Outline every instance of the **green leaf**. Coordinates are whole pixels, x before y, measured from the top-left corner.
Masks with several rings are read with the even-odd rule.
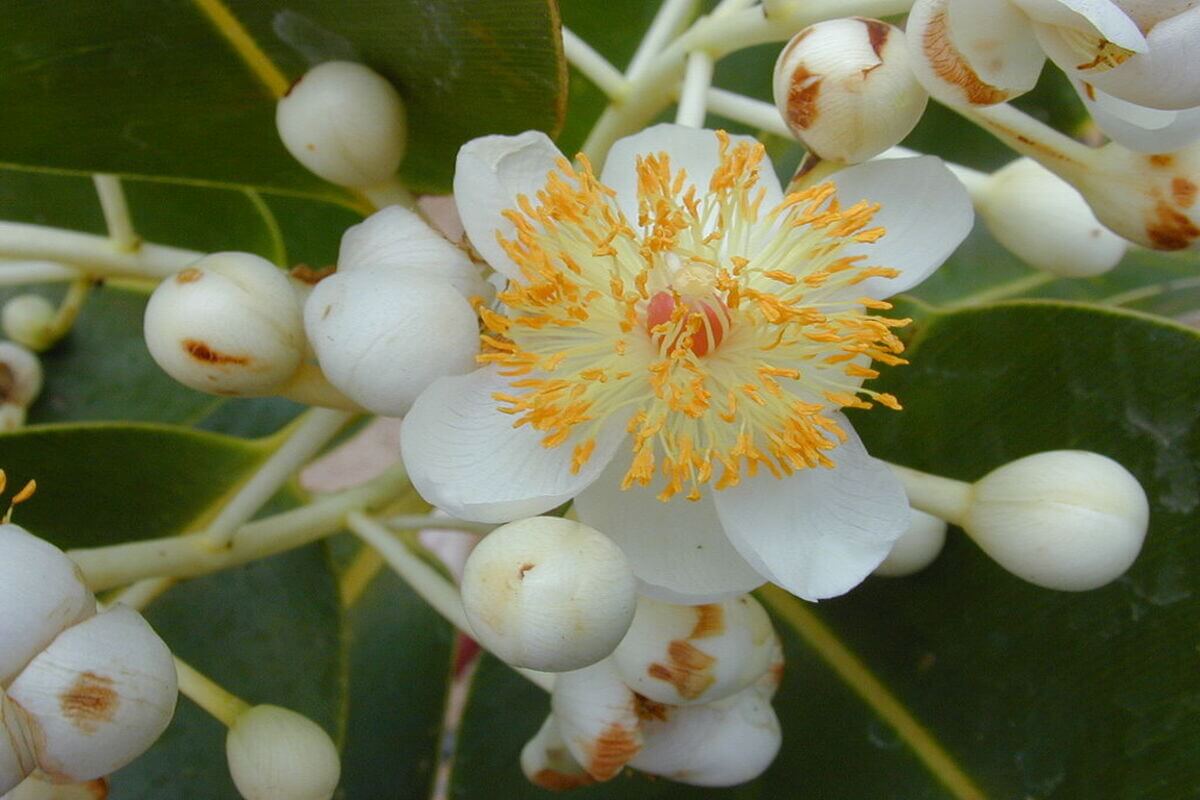
[[[200,0],[149,4],[128,0],[100,5],[50,4],[23,0],[0,7],[0,23],[9,45],[0,56],[0,91],[11,113],[0,137],[0,161],[78,171],[176,177],[276,190],[349,201],[346,192],[321,181],[294,162],[278,140],[274,123],[275,99],[312,65],[330,59],[361,60],[393,81],[405,99],[409,114],[409,147],[401,176],[419,191],[447,188],[456,150],[465,140],[488,133],[515,133],[532,127],[555,132],[561,124],[565,82],[554,10],[548,0],[459,0],[433,3],[401,0],[332,4],[311,0],[288,2]]]

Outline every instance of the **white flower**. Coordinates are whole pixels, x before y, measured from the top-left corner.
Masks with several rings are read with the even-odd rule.
[[[1066,72],[1101,127],[1116,141],[1142,152],[1163,152],[1177,149],[1200,136],[1200,80],[1192,66],[1194,43],[1200,30],[1200,4],[1195,0],[917,0],[909,16],[907,35],[917,76],[933,96],[947,103],[987,106],[1014,98],[1034,87],[1047,56]]]
[[[880,300],[921,282],[950,254],[970,229],[973,214],[964,188],[935,158],[872,162],[845,170],[830,182],[785,197],[757,141],[663,124],[616,143],[598,181],[587,164],[575,170],[542,133],[474,139],[459,154],[454,190],[465,227],[477,249],[510,280],[498,313],[482,309],[486,366],[471,374],[440,379],[419,397],[404,423],[401,449],[413,483],[427,500],[463,518],[493,522],[538,514],[576,497],[580,520],[606,533],[625,550],[646,594],[673,602],[697,603],[744,592],[769,579],[806,598],[825,598],[848,591],[881,562],[909,522],[905,492],[883,464],[869,457],[840,408],[897,404],[895,398],[861,387],[873,361],[902,363],[894,321],[865,312],[891,307]]]

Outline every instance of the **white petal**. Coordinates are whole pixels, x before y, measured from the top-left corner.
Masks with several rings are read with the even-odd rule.
[[[1166,111],[1139,106],[1111,96],[1093,87],[1089,90],[1085,84],[1075,81],[1076,88],[1096,123],[1111,139],[1132,150],[1147,153],[1164,153],[1180,150],[1200,138],[1200,107],[1177,111]]]
[[[612,662],[607,659],[584,669],[560,674],[556,677],[551,698],[552,711],[557,720],[559,733],[571,755],[594,780],[605,781],[615,777],[642,747],[642,738],[637,699],[633,691],[622,682]]]
[[[634,486],[621,491],[620,483],[628,467],[628,456],[615,457],[595,482],[577,497],[574,507],[581,521],[603,532],[622,548],[641,584],[639,592],[656,599],[679,604],[695,604],[713,602],[752,590],[766,579],[746,563],[728,541],[719,522],[710,491],[704,490],[700,501],[688,501],[680,495],[665,503],[655,498],[665,481],[660,477],[649,487]]]
[[[446,281],[466,297],[483,293],[483,285],[480,272],[463,251],[448,241],[415,213],[399,206],[389,206],[375,213],[362,222],[346,230],[342,237],[338,258],[338,272],[345,272],[366,268],[383,267]]]
[[[517,196],[524,194],[532,200],[545,185],[547,177],[562,154],[546,135],[539,131],[528,131],[516,136],[487,136],[471,140],[460,149],[457,159],[453,188],[460,217],[471,243],[493,268],[511,278],[520,278],[520,270],[497,242],[497,233],[508,239],[515,238],[515,226],[501,215],[504,210],[517,208]]]
[[[1081,56],[1064,41],[1061,29],[1042,25],[1036,26],[1037,35],[1048,55],[1073,79],[1084,79],[1106,93],[1135,104],[1165,110],[1178,110],[1200,106],[1200,83],[1195,74],[1195,44],[1200,36],[1200,6],[1154,26],[1147,37],[1148,51],[1133,56],[1118,66],[1107,70],[1076,68],[1090,60]]]
[[[417,400],[404,420],[401,436],[401,454],[415,489],[429,502],[463,519],[488,522],[502,522],[543,513],[574,497],[598,477],[624,438],[624,420],[609,420],[597,438],[596,450],[577,475],[570,472],[575,438],[551,449],[541,446],[544,435],[528,426],[514,427],[515,417],[500,412],[492,394],[513,391],[491,366],[466,375],[438,379]]]
[[[601,182],[615,190],[617,203],[630,222],[637,225],[637,158],[649,154],[668,153],[673,170],[685,169],[689,183],[696,184],[698,195],[707,192],[712,174],[719,162],[718,141],[714,131],[663,123],[645,129],[638,133],[617,141],[610,150],[601,173]],[[764,158],[759,176],[759,184],[766,192],[761,208],[770,209],[779,202],[783,195],[779,182],[768,159]],[[735,145],[740,142],[757,142],[752,136],[730,135],[731,144]]]
[[[871,277],[854,288],[855,294],[884,299],[919,284],[947,259],[971,231],[974,213],[970,198],[962,183],[935,156],[867,162],[838,172],[830,178],[838,186],[838,198],[844,208],[864,199],[881,205],[870,226],[883,226],[888,233],[874,244],[852,244],[843,251],[846,255],[866,254],[869,263],[898,269],[902,273],[896,278]]]
[[[1047,25],[1062,26],[1088,32],[1094,31],[1115,44],[1135,52],[1145,52],[1147,48],[1146,40],[1136,23],[1115,3],[1105,0],[1010,0],[1036,21]]]
[[[1143,31],[1149,31],[1159,23],[1200,5],[1200,0],[1116,0],[1117,4],[1139,27]]]
[[[815,468],[801,470],[781,480],[764,473],[716,494],[716,508],[731,542],[748,561],[782,587],[805,599],[816,600],[844,594],[859,583],[886,558],[893,544],[909,525],[909,505],[901,484],[883,463],[869,456],[845,418],[838,420],[850,439],[828,454],[837,466],[833,469]]]

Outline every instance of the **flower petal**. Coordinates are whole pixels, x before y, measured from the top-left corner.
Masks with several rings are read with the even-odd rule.
[[[1111,139],[1132,150],[1147,153],[1164,153],[1179,150],[1200,139],[1200,107],[1176,111],[1167,111],[1139,106],[1109,95],[1080,81],[1076,81],[1075,86],[1096,123]]]
[[[1074,80],[1085,80],[1106,93],[1135,104],[1163,110],[1179,110],[1200,106],[1200,81],[1196,80],[1194,70],[1195,44],[1200,35],[1200,6],[1157,24],[1146,37],[1148,51],[1130,57],[1121,64],[1110,69],[1078,69],[1090,61],[1068,45],[1060,28],[1043,25],[1034,26],[1045,52]]]
[[[1048,25],[1070,28],[1091,33],[1095,32],[1116,45],[1139,53],[1147,51],[1146,39],[1132,18],[1115,3],[1108,0],[1010,0],[1036,22]]]
[[[803,469],[780,481],[764,473],[715,494],[716,508],[729,539],[747,561],[785,589],[805,599],[816,600],[841,595],[856,586],[886,558],[894,542],[909,528],[909,506],[903,487],[885,464],[869,456],[844,416],[838,421],[850,438],[829,454],[837,467]]]
[[[740,557],[723,532],[710,492],[705,490],[700,501],[689,501],[679,496],[666,503],[656,499],[664,481],[660,476],[655,485],[621,490],[620,484],[628,466],[628,457],[614,458],[597,480],[576,498],[575,509],[581,521],[601,531],[622,548],[641,584],[639,592],[656,599],[679,604],[695,604],[712,602],[749,591],[764,583],[765,579]]]
[[[883,238],[873,244],[857,243],[848,246],[843,252],[847,255],[865,255],[870,263],[897,269],[902,273],[896,278],[873,277],[854,287],[856,295],[882,299],[906,290],[922,282],[947,259],[971,231],[974,213],[970,198],[962,183],[936,157],[886,159],[864,163],[835,173],[831,179],[838,186],[838,198],[844,208],[864,199],[881,205],[870,226],[883,226],[887,232]]]
[[[482,294],[484,285],[480,273],[463,251],[447,240],[415,213],[399,206],[388,206],[346,230],[342,237],[338,257],[338,272],[344,272],[375,267],[383,267],[448,282],[465,297]]]
[[[528,131],[516,136],[485,136],[467,142],[458,153],[453,188],[460,217],[471,243],[493,268],[510,278],[519,279],[521,272],[497,241],[497,233],[508,239],[515,238],[515,226],[501,215],[504,210],[517,208],[517,196],[526,194],[531,200],[545,185],[547,177],[562,154],[546,135],[539,131]]]
[[[600,178],[602,183],[615,190],[617,203],[631,224],[636,224],[638,216],[637,183],[636,165],[638,157],[663,152],[669,154],[673,171],[683,167],[687,174],[687,180],[697,186],[698,195],[707,192],[711,177],[719,161],[718,141],[714,131],[688,127],[662,122],[620,140],[612,146],[604,163]],[[769,209],[776,205],[783,196],[779,181],[769,160],[764,158],[759,177],[759,184],[766,192],[762,208]],[[730,135],[731,143],[747,142],[756,143],[752,136]]]
[[[469,374],[439,379],[423,392],[403,421],[400,450],[413,485],[427,501],[462,519],[486,522],[504,522],[543,513],[572,498],[598,477],[625,436],[623,419],[608,420],[597,439],[595,452],[577,475],[570,472],[576,438],[549,449],[540,444],[545,435],[528,426],[514,427],[515,417],[502,413],[492,395],[496,392],[512,392],[507,381],[491,366]]]

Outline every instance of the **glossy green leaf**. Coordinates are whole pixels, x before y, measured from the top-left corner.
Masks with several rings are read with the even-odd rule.
[[[317,179],[293,161],[279,142],[274,125],[275,99],[311,65],[332,59],[362,60],[395,82],[409,111],[409,148],[401,174],[417,189],[448,187],[455,151],[475,135],[537,128],[555,132],[560,125],[565,88],[553,6],[546,0],[460,0],[432,3],[409,0],[332,4],[308,0],[285,2],[198,0],[148,4],[129,0],[98,5],[52,4],[23,0],[0,7],[0,23],[9,45],[0,56],[0,95],[11,113],[0,137],[0,161],[81,171],[177,177],[346,199],[346,193]]]

